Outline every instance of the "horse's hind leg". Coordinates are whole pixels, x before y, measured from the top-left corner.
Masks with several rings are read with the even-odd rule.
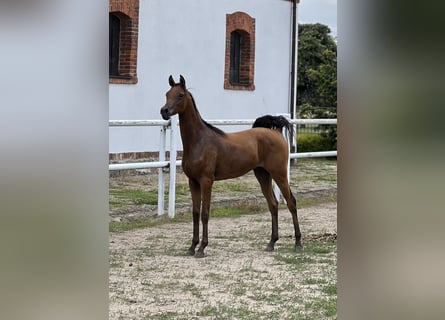
[[[286,201],[288,209],[291,212],[294,226],[295,236],[295,249],[298,250],[302,249],[303,247],[301,243],[301,234],[298,221],[296,201],[295,197],[293,195],[288,183],[287,174],[285,174],[278,177],[274,177],[274,179],[280,189],[281,192]]]
[[[192,203],[193,225],[193,236],[192,243],[187,253],[193,256],[195,253],[195,249],[199,241],[199,220],[200,216],[201,198],[201,188],[199,183],[193,179],[189,179],[189,185],[191,193],[192,199]]]
[[[268,171],[261,167],[254,168],[255,175],[260,184],[262,192],[265,197],[266,198],[271,215],[272,221],[272,228],[271,239],[267,247],[266,251],[273,251],[275,243],[278,239],[278,202],[273,191],[272,184],[272,180],[271,176]]]

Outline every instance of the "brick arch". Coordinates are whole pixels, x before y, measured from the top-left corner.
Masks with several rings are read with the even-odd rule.
[[[230,32],[231,32],[238,29],[240,30],[244,30],[246,32],[250,34],[254,33],[255,29],[255,19],[246,13],[237,11],[231,14],[227,14],[226,17],[226,30]]]
[[[243,12],[238,12],[226,15],[226,44],[225,61],[224,84],[224,89],[237,90],[255,90],[254,81],[255,46],[255,19]],[[238,84],[231,82],[231,40],[233,31],[241,35],[241,46],[239,74],[240,73]]]

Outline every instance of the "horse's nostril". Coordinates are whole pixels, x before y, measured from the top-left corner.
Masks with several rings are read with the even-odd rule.
[[[161,112],[161,115],[164,120],[168,120],[169,118],[169,113],[167,108],[162,108],[160,114]]]

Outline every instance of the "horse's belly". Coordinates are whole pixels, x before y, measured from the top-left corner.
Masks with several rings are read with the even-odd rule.
[[[247,173],[257,167],[258,165],[257,161],[243,161],[245,162],[238,161],[233,162],[222,162],[216,166],[215,173],[215,180],[222,180],[234,178],[239,177]]]
[[[216,172],[215,176],[215,180],[223,180],[235,178],[239,177],[247,173],[251,170],[254,168],[252,168],[250,169],[241,171],[231,172]]]

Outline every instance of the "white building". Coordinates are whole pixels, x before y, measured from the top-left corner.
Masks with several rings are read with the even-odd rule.
[[[110,0],[110,43],[115,45],[110,48],[109,120],[122,120],[160,119],[160,108],[165,104],[165,94],[169,89],[168,78],[171,74],[177,83],[182,73],[193,96],[203,119],[254,119],[264,114],[291,113],[293,79],[292,28],[298,1],[272,0]],[[109,154],[138,153],[159,150],[159,127],[129,127],[121,128],[111,127],[109,131]],[[243,128],[223,127],[226,132]]]

